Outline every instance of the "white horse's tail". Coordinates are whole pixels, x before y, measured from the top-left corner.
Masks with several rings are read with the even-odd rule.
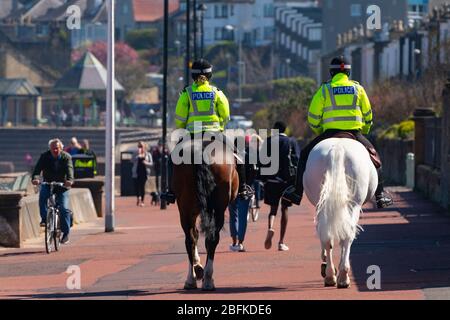
[[[318,235],[322,242],[326,242],[332,240],[337,240],[354,239],[358,230],[357,220],[353,215],[354,210],[360,210],[353,205],[352,198],[354,187],[354,181],[347,178],[345,171],[345,149],[341,143],[337,143],[330,151],[327,157],[328,159],[327,169],[322,187],[319,201],[317,205],[317,213],[316,218]]]

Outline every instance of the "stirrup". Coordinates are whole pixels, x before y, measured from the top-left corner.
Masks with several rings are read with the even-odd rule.
[[[294,186],[290,186],[283,192],[282,197],[282,199],[286,201],[296,205],[300,205],[302,198],[302,194],[299,193]]]
[[[161,193],[160,198],[160,199],[164,200],[168,203],[174,204],[176,200],[176,195],[175,197],[174,193],[168,191],[166,192]]]

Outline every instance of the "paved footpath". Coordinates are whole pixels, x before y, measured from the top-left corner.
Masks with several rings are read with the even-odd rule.
[[[450,217],[444,215],[441,209],[426,201],[422,197],[403,188],[393,188],[397,205],[390,210],[378,211],[368,205],[360,222],[365,230],[354,243],[351,254],[352,266],[352,285],[350,289],[324,288],[320,272],[320,245],[315,233],[313,207],[306,201],[302,206],[291,209],[286,242],[291,250],[287,252],[279,252],[276,245],[270,250],[265,250],[263,244],[266,233],[268,208],[264,207],[257,222],[249,222],[245,253],[235,253],[228,250],[230,242],[228,225],[222,233],[215,264],[215,282],[217,290],[211,293],[182,290],[187,271],[187,258],[184,247],[184,239],[178,219],[178,213],[175,206],[170,206],[166,212],[154,207],[135,207],[135,198],[117,198],[116,233],[104,233],[103,220],[90,225],[75,226],[72,234],[71,243],[60,252],[46,255],[41,238],[27,243],[23,249],[0,249],[0,299],[78,299],[231,299],[236,300],[259,299],[317,299],[321,300],[338,299],[450,299]],[[65,284],[69,275],[65,272],[70,265],[79,265],[81,272],[81,290],[68,290]],[[368,277],[367,268],[372,265],[380,266],[381,273],[381,290],[369,290],[366,285]],[[201,237],[200,253],[204,261],[204,241]],[[277,217],[275,243],[278,241],[279,217]]]

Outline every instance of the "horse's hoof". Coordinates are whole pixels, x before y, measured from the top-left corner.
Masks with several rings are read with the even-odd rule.
[[[325,277],[324,284],[325,287],[335,287],[337,282],[335,276],[331,277]]]
[[[203,279],[204,274],[204,270],[202,266],[200,265],[196,265],[195,267],[194,265],[194,270],[196,277],[197,281],[199,281]]]
[[[326,276],[326,268],[327,264],[326,263],[322,263],[321,266],[321,272],[322,278],[325,278]]]
[[[350,283],[349,283],[343,282],[345,283],[338,283],[337,286],[338,289],[345,289],[350,288]]]
[[[214,285],[214,281],[212,280],[211,280],[208,282],[203,281],[202,291],[214,291],[216,290]]]
[[[185,281],[184,290],[193,290],[197,289],[197,284],[196,282],[192,283],[186,282]]]

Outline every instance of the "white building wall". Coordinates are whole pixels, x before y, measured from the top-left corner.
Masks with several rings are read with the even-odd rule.
[[[265,16],[265,12],[270,5],[273,9],[274,0],[258,0],[253,3],[247,2],[230,4],[228,1],[220,1],[208,3],[206,12],[204,17],[205,39],[205,46],[211,45],[221,40],[216,40],[214,36],[216,28],[224,28],[228,25],[237,26],[240,28],[234,32],[235,36],[235,41],[238,42],[239,34],[246,33],[257,34],[257,38],[255,42],[255,46],[268,45],[272,43],[274,39],[265,39],[264,35],[266,28],[270,28],[274,29],[274,22],[275,20],[273,15],[269,17]],[[215,16],[215,7],[219,6],[220,9],[224,4],[228,7],[228,16],[223,18]],[[276,14],[282,14],[278,10]]]

